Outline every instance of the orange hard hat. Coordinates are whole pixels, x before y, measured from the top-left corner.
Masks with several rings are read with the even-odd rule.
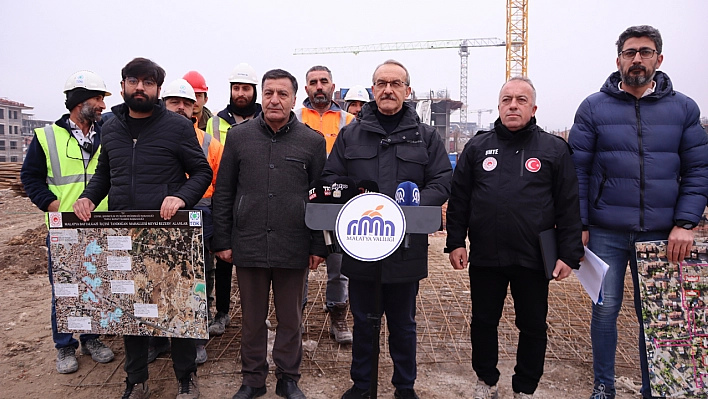
[[[183,77],[193,88],[196,93],[203,92],[208,92],[208,88],[206,84],[205,78],[197,71],[190,71],[183,76]]]

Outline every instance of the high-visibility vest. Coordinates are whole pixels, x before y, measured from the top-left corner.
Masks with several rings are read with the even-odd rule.
[[[87,164],[84,165],[82,149],[78,142],[69,131],[55,124],[44,126],[44,128],[35,128],[35,134],[45,154],[47,166],[47,181],[48,187],[60,202],[59,212],[73,212],[73,205],[82,193],[95,171],[101,149],[100,145]],[[104,211],[108,209],[108,200],[106,196],[96,207],[95,211]]]
[[[355,116],[340,109],[335,110],[333,109],[327,110],[324,114],[320,115],[318,111],[304,107],[294,111],[298,120],[323,134],[326,140],[326,150],[328,155],[331,151],[340,129],[348,124],[355,119]]]
[[[226,139],[228,130],[234,125],[229,124],[226,120],[216,115],[212,116],[207,123],[206,129],[206,133],[210,134],[218,141],[222,144],[225,144]],[[238,115],[233,115],[236,121],[235,126],[251,118],[244,118]],[[215,130],[219,132],[219,134],[214,134]]]

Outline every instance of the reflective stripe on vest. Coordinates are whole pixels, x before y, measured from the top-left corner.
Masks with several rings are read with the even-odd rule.
[[[84,174],[63,176],[62,174],[61,163],[59,158],[56,140],[53,127],[52,125],[46,125],[44,129],[48,147],[47,150],[49,154],[51,168],[52,170],[52,176],[48,176],[47,179],[48,184],[58,186],[84,182],[84,177],[88,181],[94,174]]]
[[[216,139],[216,140],[220,142],[220,130],[219,128],[220,124],[220,120],[221,118],[216,115],[212,117],[212,133]]]
[[[344,111],[339,111],[340,113],[340,120],[338,128],[341,130],[347,123],[347,117],[348,113]]]
[[[208,152],[210,144],[212,137],[213,136],[205,132],[203,141],[202,146],[202,150],[206,158],[208,159]]]

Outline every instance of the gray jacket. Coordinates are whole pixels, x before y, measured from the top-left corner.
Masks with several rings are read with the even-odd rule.
[[[232,127],[229,131],[223,154],[213,197],[214,234],[212,244],[214,252],[232,248],[233,263],[244,267],[307,268],[310,253],[325,257],[327,252],[321,232],[313,232],[306,227],[304,217],[310,182],[320,177],[326,158],[325,140],[323,136],[297,120],[291,111],[289,122],[277,132],[273,132],[265,122],[262,114],[254,119]]]

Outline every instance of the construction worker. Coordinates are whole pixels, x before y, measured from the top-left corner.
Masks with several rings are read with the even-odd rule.
[[[26,192],[33,203],[41,210],[47,212],[72,212],[72,206],[94,174],[100,150],[101,135],[98,123],[105,108],[104,97],[112,95],[107,91],[104,81],[96,74],[85,69],[71,75],[67,80],[64,87],[66,98],[65,104],[70,113],[62,115],[54,124],[35,129],[35,136],[29,145],[20,176]],[[78,370],[78,363],[75,352],[80,345],[71,333],[59,333],[57,327],[51,254],[48,254],[48,274],[52,290],[51,321],[53,341],[57,350],[56,369],[61,374],[72,373]],[[112,350],[104,345],[96,334],[80,334],[81,354],[90,354],[93,360],[100,363],[110,362],[114,357]],[[107,200],[104,199],[95,209],[99,210],[107,210]],[[47,248],[50,240],[47,236]]]
[[[214,277],[213,257],[208,256],[211,247],[210,243],[213,231],[211,204],[211,199],[223,149],[223,145],[197,127],[197,118],[192,116],[198,99],[190,84],[184,79],[177,79],[166,86],[162,94],[166,109],[179,114],[193,122],[198,141],[213,172],[212,182],[202,198],[193,209],[202,210],[205,269],[207,288],[207,313],[211,307]],[[148,362],[153,361],[155,356],[169,348],[168,338],[164,337],[155,337],[151,343],[152,352],[149,347]],[[205,345],[209,340],[197,340],[196,351],[196,364],[203,364],[207,359]]]
[[[305,88],[308,98],[304,100],[303,107],[295,111],[296,117],[302,122],[323,134],[326,140],[326,149],[329,156],[340,129],[355,119],[354,115],[350,114],[343,110],[332,100],[335,87],[330,70],[325,66],[312,66],[306,74],[306,83]],[[326,290],[326,304],[325,311],[329,313],[330,325],[330,332],[335,338],[336,342],[350,344],[353,338],[346,321],[348,305],[348,278],[341,273],[342,253],[333,253],[326,258],[328,278]],[[307,294],[308,286],[306,280],[305,291],[303,297],[303,309],[307,302]]]
[[[257,98],[256,86],[258,83],[258,78],[254,69],[249,65],[245,63],[240,63],[233,70],[229,78],[231,94],[229,103],[226,108],[220,111],[207,122],[206,132],[211,134],[223,144],[225,142],[227,133],[230,128],[247,120],[252,119],[262,112],[262,106],[256,102]],[[219,135],[215,134],[218,129]]]
[[[223,145],[226,139],[227,133],[231,127],[258,116],[262,111],[261,105],[256,103],[257,97],[256,87],[258,80],[255,70],[249,65],[245,63],[240,63],[233,70],[229,78],[231,94],[229,105],[208,121],[206,131]],[[215,278],[216,314],[209,326],[209,334],[218,336],[224,333],[226,327],[230,325],[230,319],[229,315],[233,265],[221,259],[216,258]]]
[[[344,110],[349,113],[358,117],[359,112],[365,103],[370,101],[370,97],[368,92],[364,86],[359,85],[355,85],[348,90],[344,98],[345,102]]]
[[[195,93],[196,99],[194,106],[194,112],[193,117],[197,118],[197,127],[203,131],[206,131],[207,122],[213,115],[211,111],[205,106],[208,100],[208,88],[204,77],[198,71],[190,71],[183,76],[183,77],[190,85],[193,89]]]

